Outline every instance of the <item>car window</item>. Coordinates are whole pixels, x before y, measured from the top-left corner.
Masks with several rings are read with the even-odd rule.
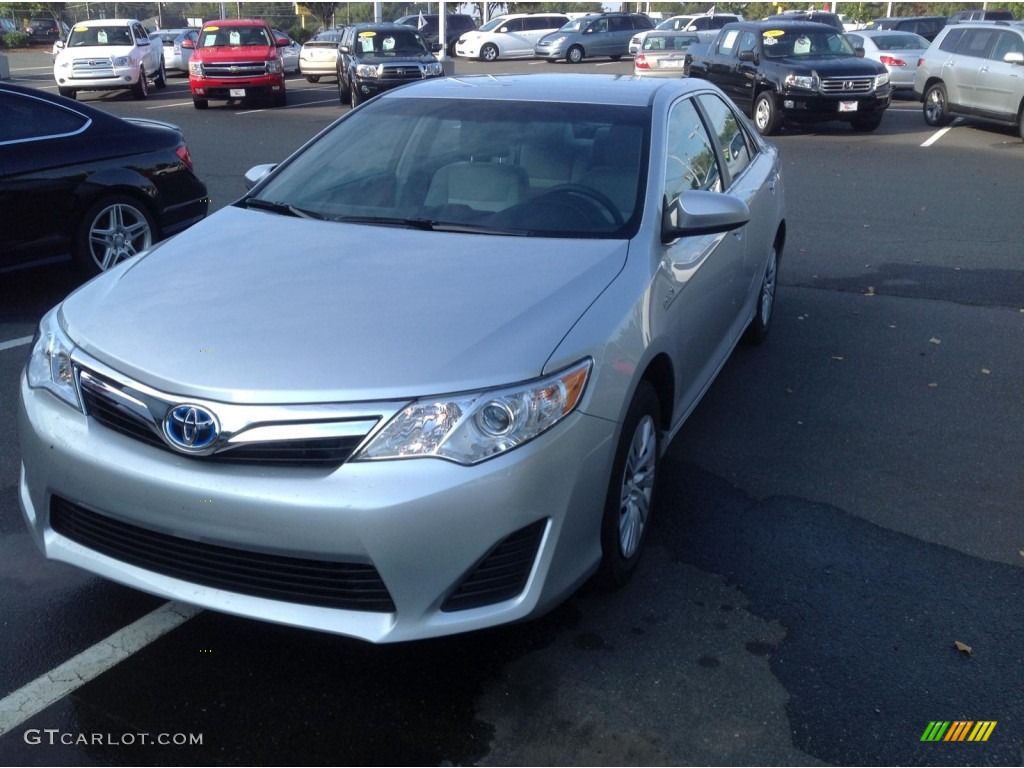
[[[1002,62],[1007,53],[1024,53],[1024,39],[1018,34],[1006,31],[1000,31],[998,34],[989,58]]]
[[[358,34],[357,47],[357,52],[367,54],[383,53],[400,54],[419,54],[428,52],[428,48],[420,35],[414,30],[397,29],[384,32],[372,30],[364,30]]]
[[[691,99],[686,99],[677,103],[672,109],[669,117],[665,177],[664,199],[669,203],[677,199],[684,191],[695,190],[722,191],[718,164],[709,135]]]
[[[739,30],[735,29],[731,29],[724,33],[719,44],[719,53],[725,55],[729,55],[733,50],[737,42],[739,35]]]
[[[746,136],[734,111],[716,94],[701,94],[698,99],[708,118],[711,135],[715,138],[729,173],[730,179],[735,178],[747,168],[751,161],[751,150]]]
[[[739,50],[740,52],[749,51],[756,52],[757,48],[757,35],[753,31],[747,30],[742,33]]]
[[[964,34],[965,30],[961,28],[956,28],[949,31],[943,38],[939,46],[940,50],[951,53],[955,52],[958,48]]]
[[[969,56],[978,57],[984,57],[992,42],[995,36],[995,29],[969,29],[965,31],[964,38],[958,50],[959,53]]]
[[[628,30],[632,30],[632,25],[626,17],[613,17],[609,19],[609,31],[616,32]]]
[[[849,43],[855,48],[860,47],[864,47],[864,38],[859,35],[848,33],[847,32],[846,37]]]
[[[76,133],[87,127],[89,120],[82,115],[36,99],[6,92],[0,92],[0,114],[4,114],[4,119],[0,121],[0,144],[58,137]]]
[[[919,50],[928,48],[929,44],[927,40],[919,35],[911,33],[895,34],[882,35],[874,37],[873,41],[880,50],[890,51]],[[852,36],[847,35],[848,39]]]

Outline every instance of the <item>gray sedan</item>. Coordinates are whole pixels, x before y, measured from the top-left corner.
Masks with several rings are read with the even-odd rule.
[[[437,78],[387,92],[352,110],[274,170],[254,170],[248,195],[171,240],[97,277],[45,315],[20,387],[21,502],[28,529],[46,555],[142,590],[225,612],[382,642],[448,635],[532,617],[551,609],[592,576],[609,585],[623,585],[637,565],[650,529],[660,457],[740,340],[760,342],[769,330],[786,227],[783,183],[777,150],[706,80],[546,75]]]

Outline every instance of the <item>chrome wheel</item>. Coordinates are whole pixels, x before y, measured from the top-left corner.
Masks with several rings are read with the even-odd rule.
[[[638,552],[648,520],[654,487],[657,452],[657,439],[655,421],[650,414],[645,414],[636,426],[628,450],[621,483],[619,513],[619,547],[622,558],[629,559]]]
[[[947,96],[945,87],[939,83],[929,88],[925,94],[923,111],[925,120],[928,125],[935,126],[943,126],[949,121],[947,103]]]
[[[117,201],[100,208],[91,220],[88,226],[87,246],[92,265],[97,271],[105,271],[122,261],[149,247],[153,242],[153,226],[147,214],[134,204]]]
[[[777,257],[777,248],[773,245],[769,257],[768,262],[762,284],[759,307],[759,314],[761,325],[767,327],[770,321],[774,302],[774,298],[776,287]]]
[[[499,57],[499,50],[494,44],[485,44],[480,51],[480,58],[485,61],[491,62],[496,61]]]

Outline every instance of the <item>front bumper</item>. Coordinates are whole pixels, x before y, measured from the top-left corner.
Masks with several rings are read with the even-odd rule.
[[[101,76],[81,77],[75,77],[69,72],[55,73],[55,80],[59,87],[81,90],[108,90],[129,88],[138,83],[139,77],[139,69],[130,67],[118,67]]]
[[[535,46],[534,52],[536,57],[543,59],[552,60],[564,59],[568,50],[568,44],[558,44],[560,45],[542,46]]]
[[[404,78],[395,77],[391,77],[384,79],[362,78],[357,76],[353,79],[353,83],[352,87],[359,90],[365,100],[380,93],[414,82],[418,82],[425,79],[431,79],[435,77],[442,77],[445,75],[441,75],[419,76],[412,76]]]
[[[601,517],[607,479],[612,459],[615,425],[577,412],[531,443],[470,468],[435,459],[346,463],[334,470],[207,462],[157,448],[113,431],[65,405],[48,392],[29,388],[22,374],[19,416],[22,461],[20,501],[31,536],[48,558],[67,562],[140,590],[237,615],[381,642],[411,640],[468,631],[534,616],[553,607],[581,584],[599,564]],[[270,596],[265,592],[227,588],[203,575],[222,557],[260,562],[308,562],[310,568],[339,563],[373,566],[393,603],[393,609],[356,610],[311,603],[308,595]],[[194,577],[178,562],[176,571],[103,552],[74,535],[56,532],[50,514],[69,505],[88,519],[185,548],[190,556],[201,550],[206,560],[194,566]],[[496,603],[453,608],[450,600],[472,578],[496,546],[532,525],[539,531],[535,554],[526,562],[522,592]]]
[[[834,95],[824,96],[820,94],[806,91],[788,91],[775,96],[777,109],[789,120],[810,122],[834,120],[852,120],[881,113],[890,106],[892,90],[888,87],[867,95]],[[853,109],[848,108],[850,104],[855,105]],[[847,109],[842,109],[845,104]]]
[[[226,79],[203,77],[201,78],[190,76],[190,89],[193,97],[208,99],[227,99],[244,97],[281,94],[285,93],[285,80],[284,75],[275,74],[261,77],[253,77],[230,79]],[[233,95],[233,92],[238,93],[242,95]]]

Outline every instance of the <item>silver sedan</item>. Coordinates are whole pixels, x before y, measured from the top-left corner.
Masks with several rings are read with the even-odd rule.
[[[916,33],[882,29],[878,30],[861,30],[845,35],[854,48],[863,48],[865,57],[882,63],[889,72],[892,89],[912,89],[919,59],[930,45],[929,41]]]
[[[740,340],[758,343],[769,330],[786,227],[780,157],[719,90],[701,79],[643,80],[598,74],[437,78],[384,93],[351,111],[275,169],[253,169],[249,194],[185,232],[97,277],[45,315],[20,385],[21,504],[31,535],[46,555],[142,590],[233,614],[385,642],[440,636],[533,617],[552,608],[590,578],[621,586],[635,569],[649,533],[660,457]]]

